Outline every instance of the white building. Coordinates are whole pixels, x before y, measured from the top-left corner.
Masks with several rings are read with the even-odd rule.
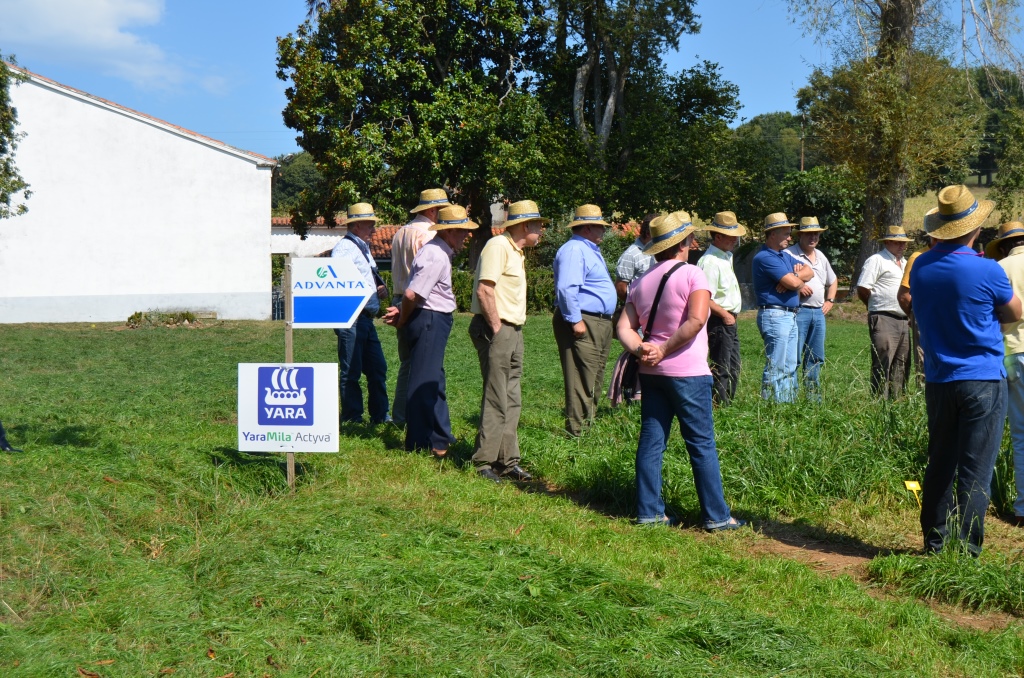
[[[27,72],[27,80],[11,88],[12,101],[18,112],[18,131],[26,134],[17,151],[16,164],[32,191],[27,214],[0,221],[0,323],[96,321],[123,321],[136,311],[214,311],[220,319],[268,319],[271,311],[271,235],[269,229],[273,159],[244,151]]]

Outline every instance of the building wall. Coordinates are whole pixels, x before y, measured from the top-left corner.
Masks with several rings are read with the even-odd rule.
[[[135,311],[214,311],[223,319],[264,319],[270,317],[270,192],[272,168],[230,149],[220,149],[125,112],[32,79],[10,90],[24,134],[15,160],[32,191],[27,214],[0,222],[0,323],[95,321],[122,321]]]

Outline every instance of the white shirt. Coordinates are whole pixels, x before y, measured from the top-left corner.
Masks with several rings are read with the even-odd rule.
[[[898,289],[901,283],[906,263],[906,259],[902,257],[898,259],[885,248],[866,260],[859,279],[856,286],[872,291],[868,303],[868,309],[869,313],[881,312],[892,313],[902,317],[906,317],[896,300]]]
[[[713,245],[709,245],[706,251],[701,257],[697,264],[705,273],[712,296],[712,300],[725,310],[735,313],[739,313],[742,306],[742,299],[741,290],[733,267],[733,253],[724,251]]]
[[[787,249],[797,260],[811,267],[814,274],[806,284],[813,291],[809,297],[800,297],[800,303],[801,307],[816,308],[821,308],[825,300],[825,290],[836,281],[836,276],[827,258],[817,247],[814,252],[815,258],[813,263],[797,243]]]

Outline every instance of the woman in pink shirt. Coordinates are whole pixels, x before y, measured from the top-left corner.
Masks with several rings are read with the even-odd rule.
[[[702,269],[686,263],[696,230],[686,212],[680,211],[658,217],[651,224],[652,239],[642,251],[655,257],[656,264],[630,286],[625,307],[617,326],[618,337],[624,348],[640,358],[641,410],[641,428],[636,460],[638,524],[675,524],[675,520],[666,516],[662,493],[662,465],[673,418],[678,418],[693,472],[703,527],[710,532],[736,529],[746,523],[732,517],[723,492],[712,417],[712,376],[707,362],[708,348],[706,325],[709,312],[710,290]],[[654,322],[646,342],[642,337],[655,307]],[[655,301],[664,280],[664,287],[660,299]]]

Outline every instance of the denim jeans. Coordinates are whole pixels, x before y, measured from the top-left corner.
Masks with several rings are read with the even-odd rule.
[[[388,415],[388,400],[386,388],[387,365],[375,328],[372,314],[364,311],[351,328],[334,330],[338,338],[338,351],[341,404],[341,421],[362,422],[363,412],[362,393],[359,382],[362,374],[366,374],[370,422],[377,423],[385,421]]]
[[[968,549],[975,554],[980,553],[983,541],[984,518],[989,502],[989,494],[994,467],[1001,443],[1007,407],[1007,389],[1005,380],[993,381],[959,381],[926,384],[925,395],[929,431],[928,463],[925,471],[920,519],[926,551],[938,552],[952,535],[966,543]]]
[[[820,386],[820,371],[824,362],[826,325],[825,318],[821,308],[800,307],[796,315],[796,320],[798,331],[798,354],[802,352],[802,364],[804,385],[808,398],[821,401]]]
[[[641,374],[640,379],[643,395],[641,402],[641,426],[636,459],[637,497],[637,523],[647,523],[661,521],[666,513],[662,493],[662,464],[674,416],[679,419],[680,431],[689,455],[704,528],[718,528],[730,521],[730,509],[724,498],[718,457],[715,443],[711,396],[712,376],[686,377],[675,377]]]
[[[763,374],[761,395],[763,399],[773,399],[779,402],[792,402],[796,400],[797,384],[797,376],[798,333],[795,313],[773,309],[759,309],[757,316],[757,325],[765,344],[766,363]]]
[[[1011,437],[1016,493],[1016,498],[1013,505],[1014,514],[1018,516],[1024,516],[1024,353],[1018,353],[1007,356],[1005,363],[1008,375],[1007,379],[1008,405],[1007,411]]]

